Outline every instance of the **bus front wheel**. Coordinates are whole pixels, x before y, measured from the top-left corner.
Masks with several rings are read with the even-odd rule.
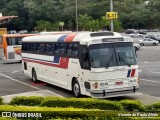
[[[33,82],[37,82],[38,80],[37,79],[37,75],[35,70],[33,68],[32,73],[32,80]]]
[[[74,80],[72,86],[72,91],[75,97],[77,97],[77,98],[81,96],[80,86],[77,80]]]

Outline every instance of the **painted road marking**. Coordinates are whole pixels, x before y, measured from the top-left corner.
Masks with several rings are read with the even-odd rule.
[[[160,74],[160,72],[149,71],[152,73],[156,73]]]
[[[149,82],[158,83],[160,84],[160,81],[149,80],[145,79],[140,79],[140,80]]]
[[[0,75],[5,77],[11,80],[22,84],[36,89],[39,90],[43,90],[39,88],[28,84],[20,81],[16,79],[10,77],[1,73],[0,74]]]
[[[138,72],[142,72],[142,70],[138,70]]]
[[[20,71],[14,71],[11,73],[15,73],[22,72],[22,70]]]

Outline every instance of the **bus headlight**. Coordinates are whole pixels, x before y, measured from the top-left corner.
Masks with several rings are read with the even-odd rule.
[[[95,89],[99,88],[98,87],[98,82],[95,82],[92,84]]]

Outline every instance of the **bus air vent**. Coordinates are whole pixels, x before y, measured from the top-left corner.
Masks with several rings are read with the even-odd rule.
[[[114,33],[112,32],[99,32],[95,33],[91,33],[90,36],[92,37],[105,36],[114,36]]]
[[[15,57],[14,52],[9,52],[8,55],[8,59],[15,59]]]

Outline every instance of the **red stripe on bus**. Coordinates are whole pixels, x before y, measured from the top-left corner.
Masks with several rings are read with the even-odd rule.
[[[60,65],[65,66],[63,67],[68,68],[69,60],[69,58],[67,58],[61,57],[60,60]],[[65,38],[64,42],[72,42],[74,38],[76,35],[77,34],[73,34],[69,35]]]
[[[59,63],[61,64],[58,64],[50,63],[38,60],[34,60],[23,58],[22,60],[25,62],[29,62],[36,63],[49,66],[61,68],[66,69],[69,67],[67,66],[66,68],[66,65]]]
[[[134,77],[136,69],[132,69],[131,76],[132,77]]]
[[[38,60],[33,60],[24,58],[21,60],[28,62],[32,62],[44,65],[50,66],[57,67],[61,68],[66,69],[68,68],[69,60],[69,58],[61,57],[60,60],[60,64],[58,64],[50,63]],[[65,42],[69,42],[73,41],[73,40],[76,35],[77,34],[70,34],[72,35],[68,35],[64,41]]]

